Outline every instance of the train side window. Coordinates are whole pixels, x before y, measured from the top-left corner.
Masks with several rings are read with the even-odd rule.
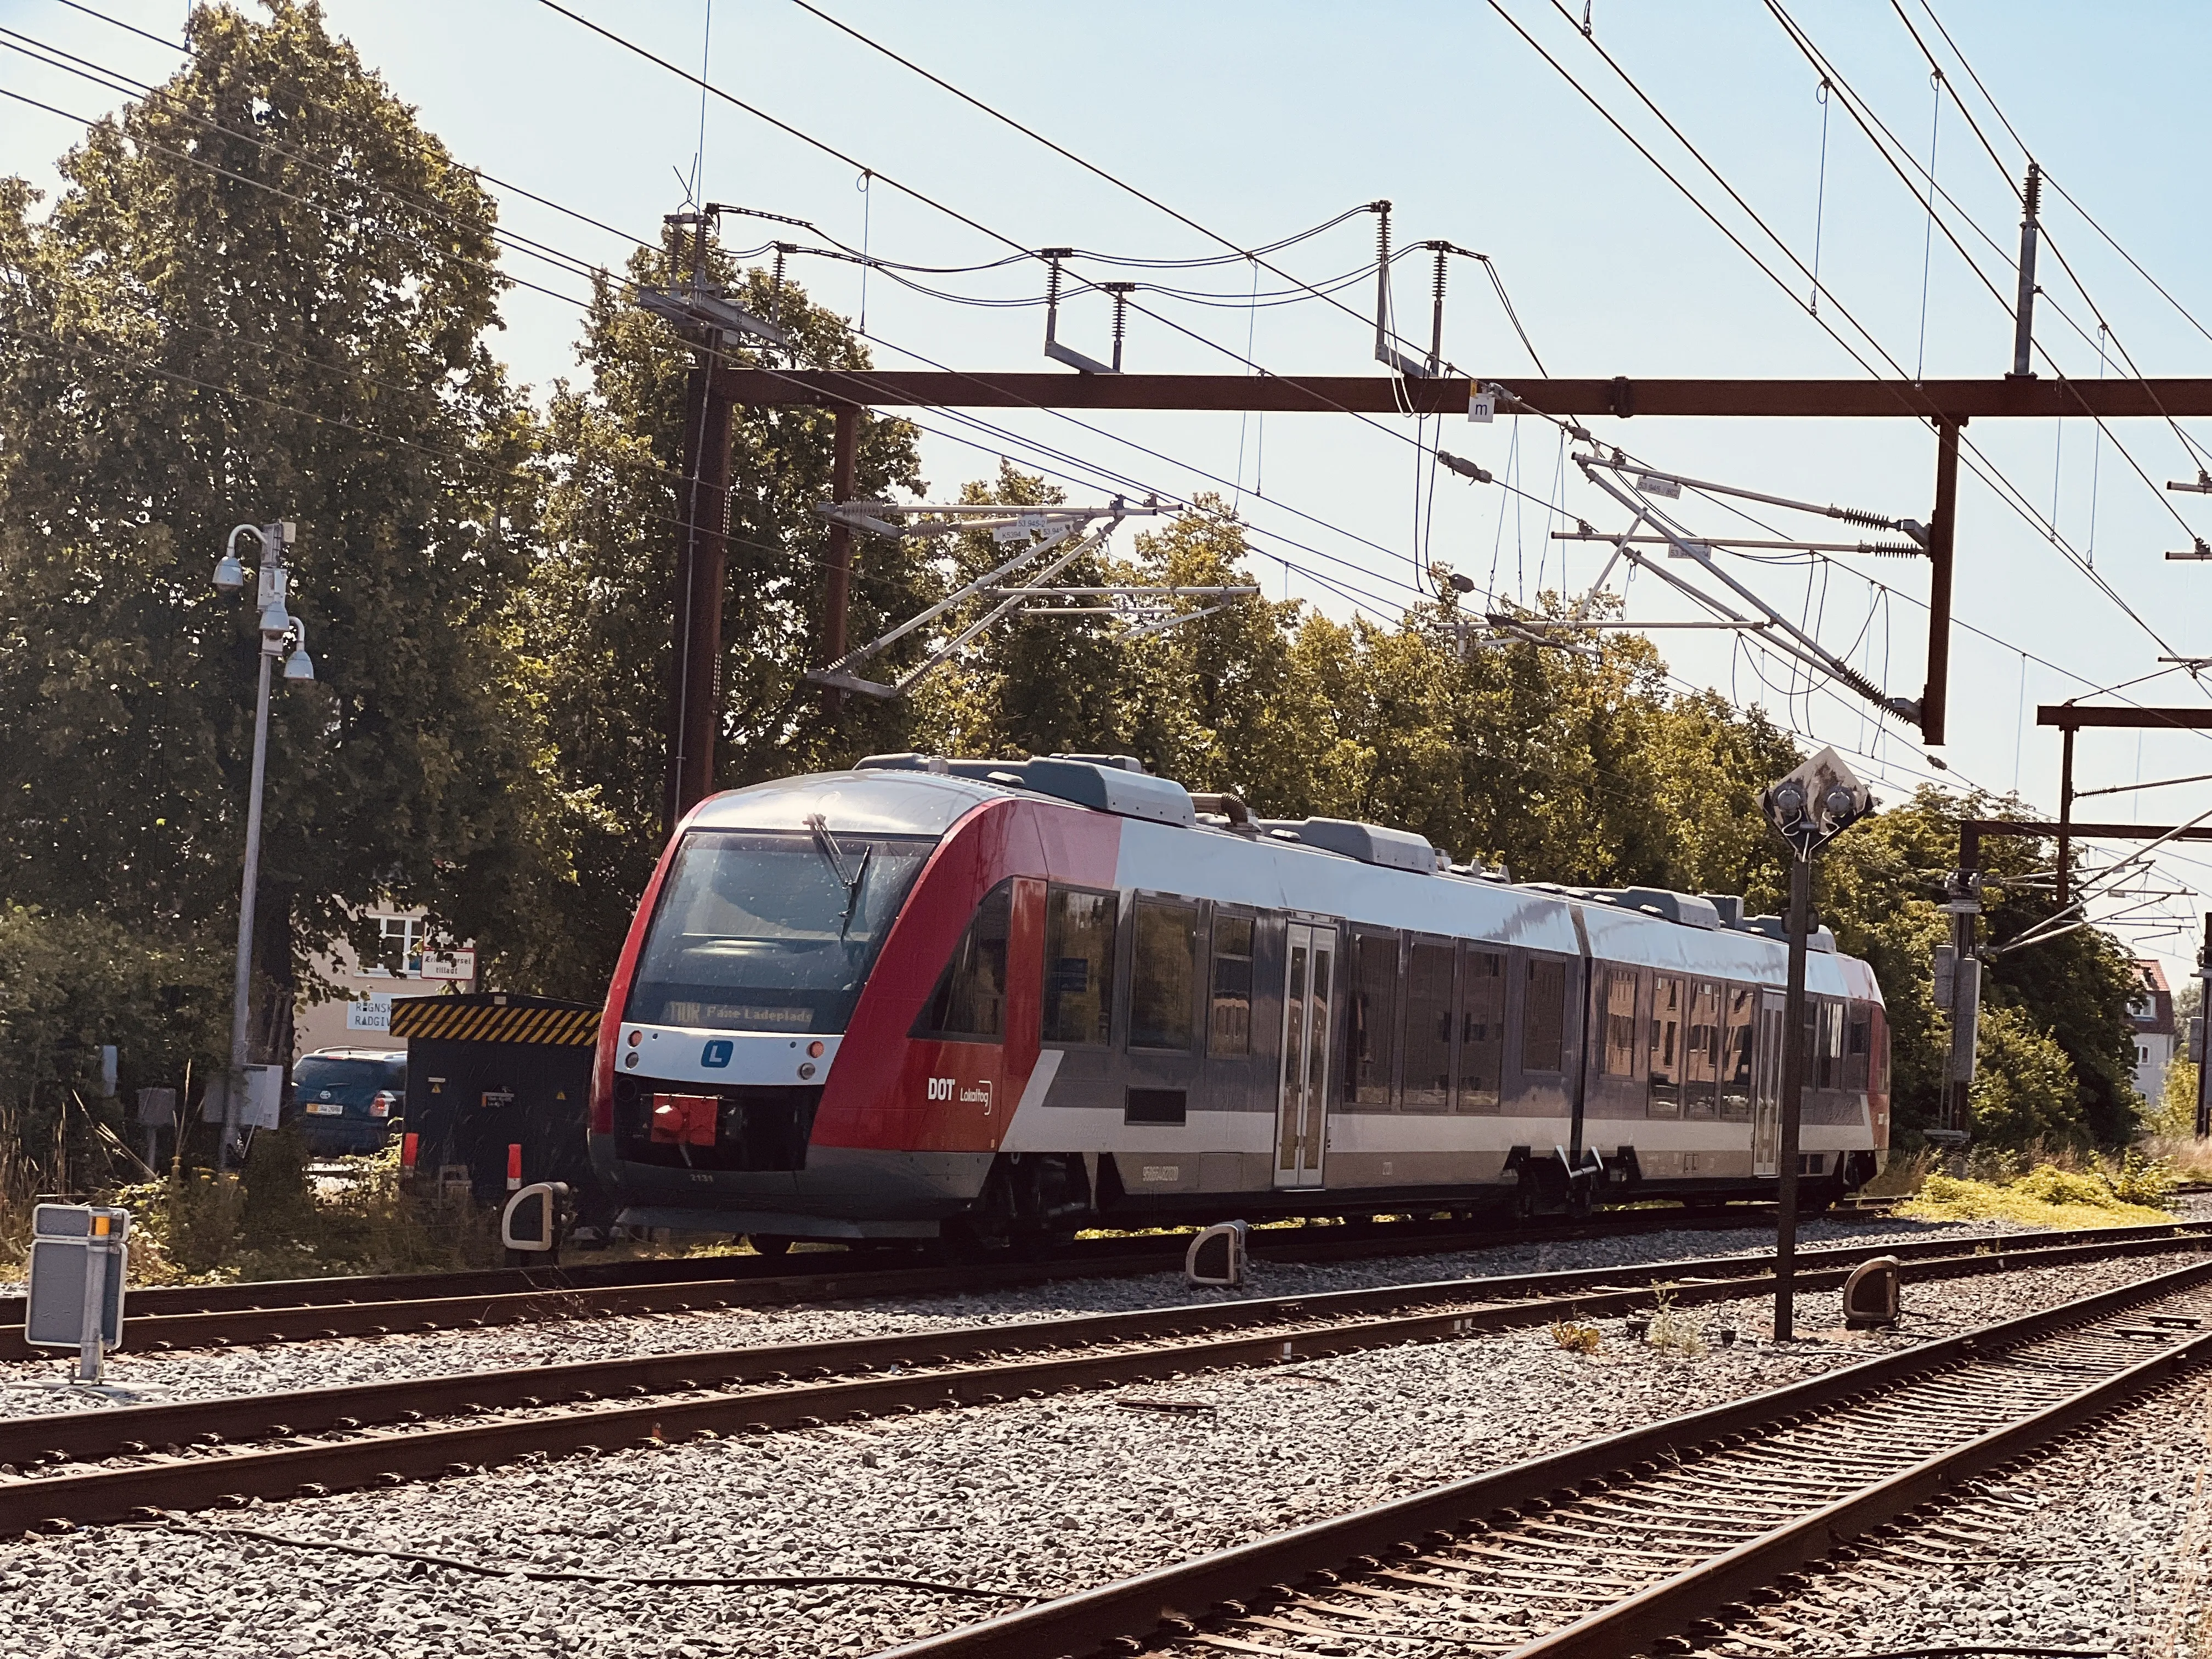
[[[1129,1048],[1188,1051],[1193,1045],[1199,935],[1197,906],[1139,898],[1135,903],[1128,1042]]]
[[[1606,974],[1602,1023],[1601,1073],[1607,1077],[1627,1079],[1636,1075],[1637,1036],[1636,1023],[1638,975],[1633,969],[1611,969]]]
[[[1823,1003],[1819,1086],[1826,1091],[1844,1088],[1844,1004],[1839,1000],[1830,1000]]]
[[[1699,981],[1696,984],[1684,1054],[1683,1116],[1688,1119],[1710,1121],[1716,1115],[1722,1044],[1722,988],[1713,981]]]
[[[1725,1010],[1720,1071],[1720,1115],[1723,1121],[1745,1122],[1750,1120],[1758,997],[1755,988],[1729,984],[1723,991]]]
[[[1103,1044],[1109,1042],[1116,959],[1118,902],[1116,895],[1055,887],[1048,892],[1042,1032],[1044,1041],[1084,1044]]]
[[[1000,883],[985,896],[917,1020],[913,1036],[973,1041],[994,1041],[1004,1036],[1005,999],[1012,880]]]
[[[1677,976],[1658,975],[1654,978],[1650,1052],[1650,1090],[1647,1115],[1654,1118],[1676,1118],[1681,1115],[1684,1063],[1684,981]]]
[[[1213,923],[1208,1052],[1215,1057],[1242,1057],[1251,1053],[1251,1010],[1254,980],[1253,952],[1254,920],[1217,913]]]
[[[1528,961],[1522,1024],[1521,1068],[1524,1073],[1558,1073],[1563,1069],[1567,969],[1565,960],[1531,958]]]
[[[1455,949],[1449,943],[1416,940],[1411,947],[1408,962],[1402,1108],[1408,1111],[1443,1112],[1450,1107],[1454,994]]]
[[[1459,1033],[1456,1109],[1462,1112],[1494,1114],[1500,1112],[1505,1010],[1504,957],[1499,953],[1469,949],[1462,963],[1458,990]]]
[[[1864,1003],[1850,1006],[1845,1035],[1842,1088],[1856,1092],[1869,1089],[1871,1029],[1870,1012]]]
[[[1399,947],[1395,933],[1354,931],[1350,967],[1348,1063],[1345,1069],[1343,1097],[1348,1104],[1386,1110],[1391,1107]]]

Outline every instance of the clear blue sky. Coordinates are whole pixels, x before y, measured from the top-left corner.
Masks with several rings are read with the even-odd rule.
[[[1399,242],[1441,237],[1492,255],[1546,368],[1569,375],[1856,376],[1852,362],[1486,4],[1127,3],[1116,8],[824,0],[824,9],[1242,246],[1257,245],[1388,197]],[[1217,245],[948,95],[785,0],[715,0],[705,63],[713,82],[883,174],[864,195],[854,168],[715,99],[705,109],[702,195],[800,217],[889,259],[969,265],[1009,250],[897,189],[908,185],[1029,248],[1058,244],[1171,259],[1219,252]],[[1961,493],[1958,617],[1954,663],[1951,775],[2055,806],[2057,736],[2032,726],[2033,706],[2156,672],[2159,654],[2212,653],[2211,565],[2167,564],[2161,554],[2212,528],[2212,500],[2147,489],[2115,439],[2156,483],[2193,476],[2197,461],[2161,422],[2130,422],[2102,441],[2087,423],[1976,424],[1968,436],[2143,621],[2132,620],[2049,538],[1971,476]],[[1897,361],[1935,376],[1998,375],[2010,365],[2010,316],[1945,240],[1923,206],[1856,126],[1839,92],[1827,106],[1824,191],[1820,81],[1762,0],[1664,6],[1595,0],[1594,36],[1800,257],[1810,261],[1817,220],[1823,282]],[[702,143],[700,93],[534,0],[330,0],[331,19],[464,161],[641,238],[680,200]],[[2077,6],[1934,0],[1942,23],[2046,170],[2191,312],[2212,327],[2198,184],[2205,14],[2180,5]],[[1042,414],[996,411],[980,449],[929,436],[926,471],[941,493],[1039,441],[1096,469],[1181,495],[1238,480],[1262,549],[1344,580],[1394,614],[1419,557],[1414,423],[1328,416],[1105,415],[1092,433]],[[1932,500],[1933,436],[1910,422],[1669,422],[1589,423],[1653,464],[1771,492],[1924,519]],[[2096,377],[2098,314],[2149,374],[2212,374],[2212,343],[2062,202],[2046,200],[2045,221],[2095,307],[2045,253],[2039,337],[2069,374]],[[1927,571],[1918,561],[1842,557],[1820,572],[1735,560],[1728,568],[1893,692],[1919,693]],[[1140,295],[1127,347],[1132,368],[1228,371],[1245,352],[1276,372],[1368,372],[1372,324],[1317,301],[1251,312]],[[1595,575],[1598,556],[1548,542],[1543,509],[1444,475],[1424,549],[1510,599]],[[1867,107],[1925,161],[1936,104],[1927,64],[1890,4],[1790,0],[1789,9]],[[2021,152],[1958,70],[1919,0],[1903,0],[1999,152],[2001,172],[1948,99],[1933,131],[1937,180],[1965,209],[1942,217],[2009,296]],[[1913,733],[1878,723],[1845,694],[1785,696],[1717,635],[1658,635],[1676,670],[1837,744],[1893,789],[1931,775]],[[883,365],[1042,369],[1041,311],[951,306],[872,277],[866,319]],[[1551,0],[1502,0],[1502,5],[1778,268],[1787,264],[1661,127]],[[151,81],[177,57],[51,0],[0,0],[0,24]],[[1445,350],[1462,367],[1509,382],[1533,368],[1474,266],[1453,270]],[[2212,772],[2212,744],[2189,736],[2115,734],[2081,744],[2083,787]],[[500,347],[519,379],[540,388],[573,369],[574,306],[518,288]],[[573,0],[574,10],[696,71],[707,0]],[[0,103],[0,167],[51,185],[70,123]],[[503,222],[589,260],[618,262],[622,240],[510,196]],[[112,106],[112,94],[0,51],[0,86],[88,114]],[[1278,261],[1314,282],[1372,258],[1372,220],[1364,214]],[[2212,787],[2099,797],[2100,815],[2166,823],[2212,808]],[[1514,424],[1445,422],[1442,443],[1504,474],[1516,456]],[[1523,421],[1516,477],[1538,497],[1553,489],[1556,435]],[[818,299],[858,315],[858,271],[813,260],[795,268]],[[1426,256],[1401,264],[1397,295],[1406,333],[1426,337]],[[979,298],[1036,294],[1034,265],[941,282]],[[2212,890],[2210,852],[2161,867],[2195,895],[2160,908],[2185,920]],[[139,27],[174,35],[182,0],[96,0]],[[1095,295],[1065,313],[1066,336],[1103,356],[1109,317]],[[1265,583],[1348,615],[1346,599],[1265,559]],[[1629,589],[1632,617],[1682,617],[1686,606],[1645,576]],[[1604,528],[1622,519],[1567,469],[1566,507]],[[1249,266],[1165,275],[1175,286],[1246,292]],[[2126,693],[2148,702],[2200,703],[2206,694],[2179,673]],[[513,274],[576,295],[580,280],[514,255]],[[1743,529],[1707,502],[1683,503],[1694,529]],[[2145,940],[2178,970],[2191,941]],[[1775,518],[1790,534],[1834,533],[1823,521]],[[1371,283],[1342,296],[1364,316]]]

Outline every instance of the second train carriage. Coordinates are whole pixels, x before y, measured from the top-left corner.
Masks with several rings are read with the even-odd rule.
[[[591,1150],[632,1224],[789,1238],[982,1238],[1107,1225],[1429,1207],[1580,1210],[1599,1198],[1677,1196],[1693,1201],[1769,1192],[1778,1168],[1784,951],[1771,918],[1741,921],[1735,901],[1653,891],[1585,893],[1448,866],[1419,836],[1334,819],[1274,823],[1108,757],[992,762],[893,756],[714,796],[685,818],[648,885],[611,988],[594,1071]],[[1808,1066],[1800,1170],[1818,1200],[1868,1180],[1888,1144],[1887,1033],[1874,974],[1823,933],[1808,953]]]

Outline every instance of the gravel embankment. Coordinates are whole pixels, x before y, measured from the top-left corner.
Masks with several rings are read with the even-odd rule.
[[[203,1516],[194,1526],[256,1528],[297,1540],[428,1553],[481,1565],[665,1577],[884,1574],[1038,1595],[1058,1594],[1310,1521],[2181,1265],[2176,1255],[1909,1287],[1904,1332],[1777,1346],[1756,1341],[1757,1304],[1690,1310],[1697,1329],[1734,1326],[1741,1340],[1693,1356],[1627,1341],[1613,1321],[1595,1356],[1569,1354],[1539,1330],[1315,1362],[782,1435],[542,1462],[419,1486]],[[990,1604],[905,1589],[682,1588],[544,1583],[167,1528],[100,1530],[19,1543],[0,1556],[0,1655],[191,1659],[224,1656],[589,1656],[591,1659],[860,1655],[981,1615]],[[1839,1322],[1835,1297],[1800,1300],[1808,1331]]]
[[[1131,1278],[1084,1279],[965,1296],[902,1297],[847,1304],[633,1316],[166,1354],[120,1352],[109,1358],[106,1384],[98,1391],[62,1385],[68,1362],[20,1364],[0,1370],[0,1416],[382,1382],[459,1372],[572,1363],[643,1354],[817,1340],[1176,1305],[1238,1293],[1190,1291],[1177,1270]],[[1771,1229],[1683,1231],[1608,1238],[1532,1242],[1493,1249],[1324,1264],[1256,1263],[1243,1296],[1260,1297],[1735,1254],[1771,1254]],[[1804,1246],[2031,1232],[1996,1224],[1922,1224],[1843,1218],[1810,1221],[1800,1234]]]
[[[1979,1481],[1960,1503],[1922,1511],[1905,1534],[1810,1570],[1814,1585],[1731,1632],[1702,1651],[1749,1658],[1783,1650],[1804,1658],[1907,1650],[1921,1645],[2073,1650],[2133,1659],[2186,1659],[2212,1648],[2212,1391],[2200,1377],[2158,1393],[2110,1425],[2068,1443],[2017,1476]]]

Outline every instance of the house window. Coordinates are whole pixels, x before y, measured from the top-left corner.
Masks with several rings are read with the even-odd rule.
[[[372,972],[403,975],[420,972],[424,921],[419,917],[395,915],[379,916],[380,934],[377,960]]]

